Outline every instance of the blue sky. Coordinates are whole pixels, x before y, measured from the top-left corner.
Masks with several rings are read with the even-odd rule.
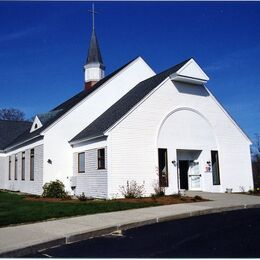
[[[260,133],[260,2],[96,2],[95,7],[99,13],[96,17],[96,30],[107,74],[137,56],[142,56],[155,71],[159,72],[193,56],[210,77],[208,87],[250,137],[254,138],[254,133]],[[23,110],[29,119],[35,114],[47,111],[83,89],[83,66],[86,58],[91,30],[91,17],[87,10],[91,8],[91,2],[0,2],[0,108],[13,107]]]

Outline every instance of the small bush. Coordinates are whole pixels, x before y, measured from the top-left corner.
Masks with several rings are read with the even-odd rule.
[[[159,181],[155,181],[153,185],[154,190],[154,194],[151,195],[154,195],[156,197],[160,197],[165,196],[165,187],[161,187],[159,183]]]
[[[82,191],[81,195],[80,195],[76,197],[81,201],[93,200],[95,198],[85,196],[85,193],[83,192]]]
[[[125,198],[141,198],[144,194],[145,190],[144,188],[144,184],[142,185],[138,185],[136,181],[127,181],[127,185],[125,186],[120,186],[120,190],[122,194]]]
[[[202,200],[202,197],[197,195],[193,198],[196,200]]]
[[[86,197],[84,192],[82,192],[82,194],[76,197],[81,201],[86,201],[87,199],[87,197]]]
[[[65,187],[63,183],[61,181],[57,180],[49,183],[44,184],[43,188],[43,192],[42,196],[44,197],[53,198],[67,198],[69,197],[67,193],[65,191]]]

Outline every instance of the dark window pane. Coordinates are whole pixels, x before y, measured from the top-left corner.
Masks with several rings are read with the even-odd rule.
[[[98,149],[98,169],[105,169],[105,150],[103,147],[102,149]]]
[[[84,173],[85,171],[85,153],[79,153],[78,156],[78,172],[80,173]]]
[[[167,153],[167,149],[158,149],[159,169],[159,183],[160,187],[168,187],[168,164]]]
[[[11,180],[11,157],[9,155],[9,180]]]
[[[211,151],[211,155],[212,169],[213,185],[220,185],[220,181],[219,166],[218,151]]]
[[[34,180],[34,149],[31,149],[30,154],[30,180]]]
[[[22,170],[21,179],[24,180],[25,180],[25,152],[23,152],[22,155],[22,162],[21,169],[22,167],[21,172]]]
[[[17,155],[15,155],[15,180],[17,180],[17,162],[18,160]]]

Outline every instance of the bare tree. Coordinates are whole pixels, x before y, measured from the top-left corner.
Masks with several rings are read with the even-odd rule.
[[[25,114],[24,112],[19,110],[20,109],[10,108],[2,108],[4,109],[0,109],[0,119],[3,120],[21,121],[25,120]]]
[[[260,134],[255,134],[255,138],[252,149],[252,166],[253,170],[254,184],[255,188],[260,188]]]

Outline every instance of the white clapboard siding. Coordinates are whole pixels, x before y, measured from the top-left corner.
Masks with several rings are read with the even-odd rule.
[[[43,145],[41,145],[34,147],[34,181],[30,180],[30,149],[25,150],[25,180],[21,179],[22,175],[21,164],[22,156],[22,152],[17,152],[17,180],[15,180],[15,154],[11,154],[11,161],[12,159],[11,168],[11,180],[9,180],[8,175],[8,163],[9,157],[7,157],[7,165],[6,170],[7,174],[5,176],[5,184],[6,182],[5,188],[9,190],[23,192],[27,193],[40,195],[42,194],[43,178]]]
[[[141,81],[154,75],[154,73],[148,65],[139,57],[126,67],[119,73],[109,80],[102,86],[98,89],[90,94],[87,98],[78,104],[60,120],[59,120],[44,133],[44,154],[47,160],[49,158],[54,162],[51,166],[45,159],[44,166],[44,182],[48,182],[56,178],[60,179],[65,185],[67,190],[70,191],[69,180],[72,175],[71,168],[72,170],[72,148],[68,141],[69,141],[74,137],[105,111]]]
[[[8,158],[0,155],[0,189],[4,189],[6,184],[6,173],[8,173]]]
[[[115,127],[109,132],[108,141],[109,158],[110,162],[109,167],[109,179],[108,196],[112,197],[118,194],[120,185],[125,185],[127,180],[135,179],[139,183],[145,182],[146,194],[153,192],[151,184],[158,177],[156,171],[158,164],[158,155],[157,150],[159,146],[158,141],[159,130],[164,124],[164,120],[180,111],[184,111],[186,121],[189,116],[191,122],[196,122],[196,117],[200,116],[207,121],[211,128],[216,141],[213,145],[204,145],[208,150],[217,148],[219,152],[221,186],[217,188],[210,186],[204,185],[203,189],[209,191],[220,191],[224,192],[227,188],[231,188],[235,191],[240,191],[241,185],[247,190],[253,187],[252,172],[249,145],[249,141],[241,131],[225,113],[215,100],[206,90],[203,86],[190,85],[183,83],[178,83],[168,80],[147,99],[143,102]],[[177,140],[174,135],[167,138],[168,160],[169,177],[173,181],[171,189],[168,189],[168,193],[173,193],[177,191],[176,179],[177,171],[177,167],[174,167],[171,161],[176,159],[176,150],[181,147],[175,147],[175,143],[186,149],[193,148],[193,143],[188,139],[179,137]],[[177,129],[181,133],[182,129],[178,127],[181,122],[172,120],[168,127]],[[198,131],[204,126],[196,123],[190,127]],[[209,135],[208,140],[213,140]]]
[[[78,173],[78,153],[73,153],[73,175],[77,177],[77,182],[76,180],[77,185],[75,190],[75,194],[78,195],[84,193],[86,196],[96,198],[106,198],[107,196],[107,150],[105,146],[105,162],[106,168],[101,170],[97,169],[97,149],[92,149],[84,151],[85,153],[85,173]]]

